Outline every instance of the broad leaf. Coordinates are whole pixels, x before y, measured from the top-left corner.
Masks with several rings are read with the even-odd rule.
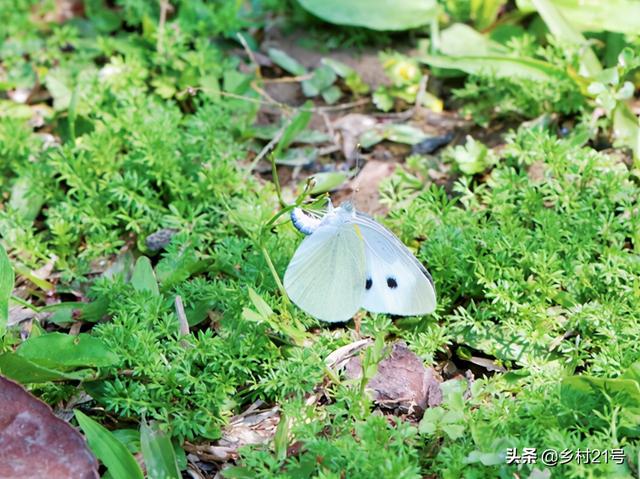
[[[81,367],[102,367],[114,365],[118,362],[118,357],[112,352],[107,347],[100,339],[84,333],[76,336],[54,332],[36,337],[31,337],[17,349],[17,354],[41,366],[63,370]]]
[[[75,416],[79,424],[87,439],[89,446],[93,452],[107,468],[112,477],[116,478],[139,479],[143,479],[143,474],[138,464],[134,458],[124,445],[108,430],[85,414],[76,409]]]
[[[141,447],[149,479],[179,479],[182,477],[180,473],[174,449],[169,436],[164,433],[153,423],[149,425],[143,422],[140,429],[140,433]]]
[[[405,30],[429,24],[437,15],[439,10],[436,0],[397,0],[393,1],[383,0],[297,0],[303,7],[311,13],[328,22],[343,25],[360,26],[376,30]]]

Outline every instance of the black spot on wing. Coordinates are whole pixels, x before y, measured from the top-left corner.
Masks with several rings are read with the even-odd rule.
[[[371,278],[367,278],[366,280],[365,287],[366,290],[370,290],[372,286],[372,280]]]
[[[395,278],[391,277],[388,277],[387,280],[387,284],[390,289],[394,289],[398,287],[398,284]]]

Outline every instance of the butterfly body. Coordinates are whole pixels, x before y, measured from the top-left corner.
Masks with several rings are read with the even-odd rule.
[[[335,208],[330,204],[327,212],[321,219],[306,215],[299,207],[293,210],[291,216],[294,226],[308,236],[303,241],[294,255],[285,273],[284,286],[292,301],[309,314],[319,319],[330,322],[347,321],[361,308],[374,312],[402,315],[419,315],[431,313],[435,309],[436,299],[432,279],[428,272],[399,239],[388,230],[367,215],[356,211],[351,203],[346,202]]]

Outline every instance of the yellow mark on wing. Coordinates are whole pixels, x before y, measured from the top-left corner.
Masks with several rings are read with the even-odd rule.
[[[361,231],[358,225],[356,224],[353,225],[353,226],[356,233],[360,239],[364,241],[364,239],[362,235]]]

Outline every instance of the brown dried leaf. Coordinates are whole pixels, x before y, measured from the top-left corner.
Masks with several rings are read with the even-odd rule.
[[[55,416],[47,405],[27,392],[18,384],[0,376],[0,477],[5,478],[37,479],[46,478],[66,478],[91,479],[98,478],[98,464],[81,434],[68,424]]]
[[[398,164],[389,162],[374,160],[368,160],[364,166],[361,172],[349,183],[347,188],[342,191],[345,197],[354,191],[354,199],[357,208],[371,215],[385,215],[389,209],[380,203],[380,192],[379,188],[382,181],[393,174]]]
[[[357,147],[361,135],[365,132],[374,128],[377,124],[377,120],[371,116],[357,113],[351,113],[337,119],[332,125],[334,130],[341,134],[342,142],[342,151],[345,157],[349,160],[353,159],[357,153]]]
[[[404,412],[421,414],[426,408],[438,405],[442,400],[442,393],[440,387],[442,380],[434,369],[425,367],[422,361],[416,354],[409,350],[404,342],[397,342],[392,347],[391,355],[379,363],[377,374],[369,381],[367,388],[372,394],[374,401],[383,408],[398,409]],[[354,357],[347,363],[345,373],[348,378],[355,379],[361,376],[362,372],[360,357]]]
[[[265,444],[273,438],[280,419],[279,407],[275,407],[265,410],[256,410],[250,407],[245,413],[233,417],[223,432],[223,437],[213,445],[198,445],[186,444],[185,449],[189,452],[196,454],[199,458],[207,461],[222,462],[237,459],[237,452],[240,447],[250,444]]]

